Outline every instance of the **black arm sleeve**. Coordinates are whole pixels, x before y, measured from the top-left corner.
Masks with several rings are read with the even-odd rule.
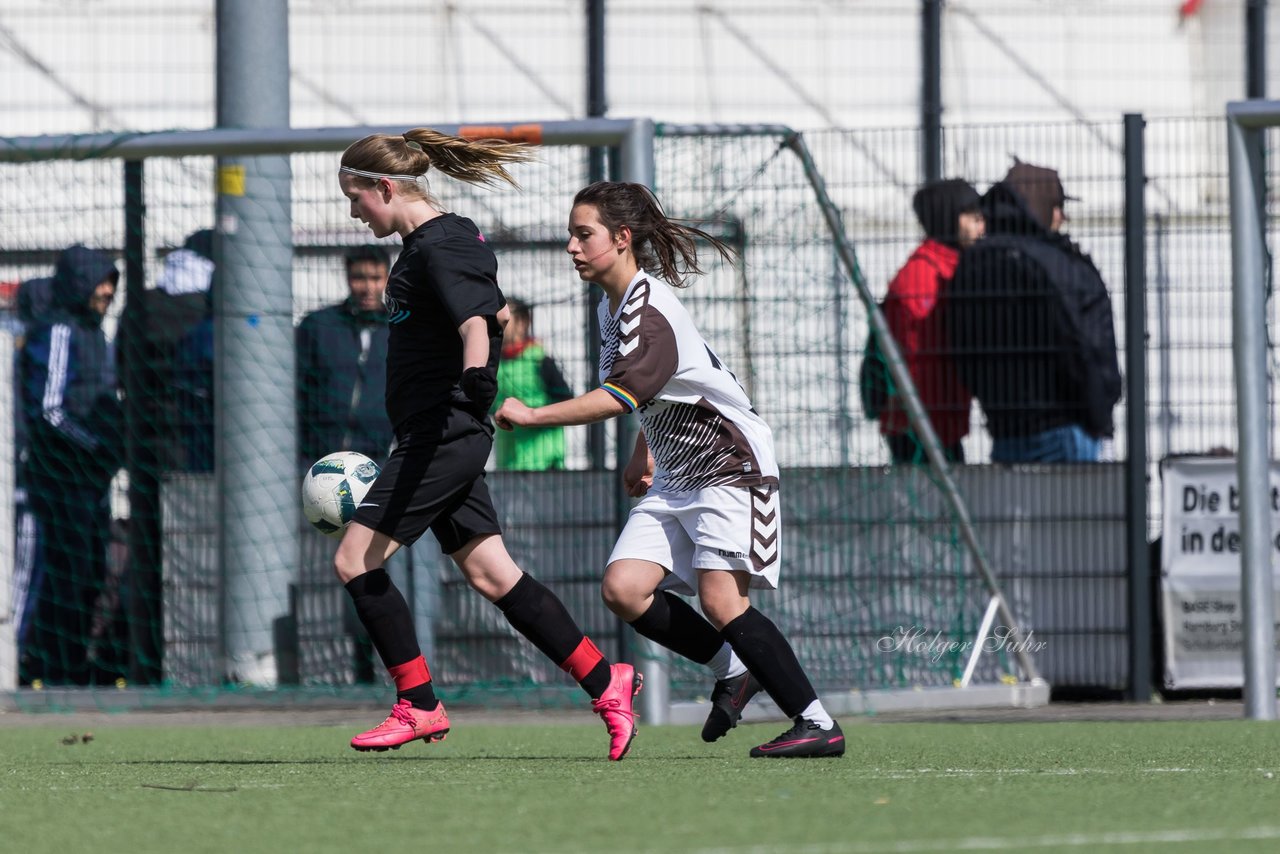
[[[548,395],[552,402],[560,402],[574,398],[573,392],[554,359],[549,356],[545,356],[540,366],[540,376]]]

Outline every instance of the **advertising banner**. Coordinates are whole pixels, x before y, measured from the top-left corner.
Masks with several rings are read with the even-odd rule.
[[[1161,548],[1161,608],[1164,646],[1165,686],[1171,690],[1243,686],[1243,613],[1240,600],[1241,568],[1237,463],[1233,457],[1185,457],[1166,460],[1162,465],[1164,519]],[[1269,500],[1273,532],[1280,528],[1280,464],[1271,463]],[[1273,573],[1280,564],[1280,537],[1273,536],[1271,558]]]

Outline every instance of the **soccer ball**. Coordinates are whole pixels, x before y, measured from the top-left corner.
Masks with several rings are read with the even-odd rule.
[[[354,516],[356,508],[380,473],[378,464],[363,454],[351,451],[341,451],[324,456],[310,467],[302,485],[302,503],[305,519],[329,537],[339,537]]]

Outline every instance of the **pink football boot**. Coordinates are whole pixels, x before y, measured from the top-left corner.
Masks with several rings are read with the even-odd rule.
[[[593,711],[603,719],[610,736],[609,760],[616,761],[623,759],[627,754],[637,731],[633,709],[633,697],[641,691],[644,677],[628,664],[612,664],[609,686],[600,698],[592,701]]]
[[[393,707],[389,716],[378,726],[354,737],[351,741],[352,748],[362,751],[384,751],[388,749],[398,749],[401,745],[420,738],[428,743],[445,740],[450,724],[444,707],[441,702],[436,709],[428,712],[414,707],[408,700],[400,699]]]

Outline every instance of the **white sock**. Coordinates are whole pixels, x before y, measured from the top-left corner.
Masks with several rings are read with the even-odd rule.
[[[834,725],[834,721],[823,706],[820,700],[816,699],[802,711],[801,717],[818,725],[822,730],[830,730]]]
[[[729,643],[725,642],[708,664],[707,666],[711,668],[717,680],[721,680],[734,678],[746,672],[747,668],[738,657]]]

